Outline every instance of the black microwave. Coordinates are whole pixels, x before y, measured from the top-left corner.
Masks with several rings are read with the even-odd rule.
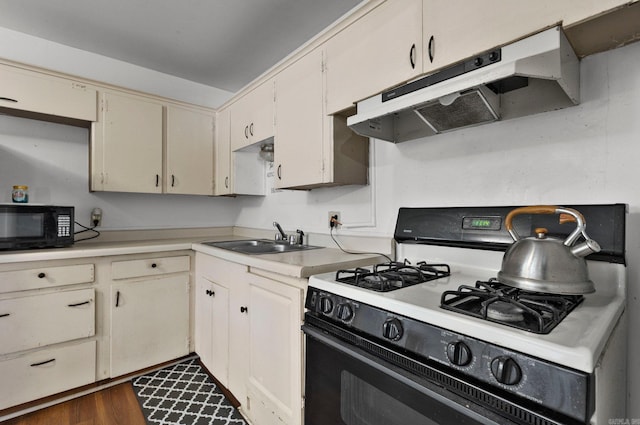
[[[35,248],[63,247],[72,245],[74,241],[74,207],[45,205],[21,204],[0,204],[0,250],[14,250]]]

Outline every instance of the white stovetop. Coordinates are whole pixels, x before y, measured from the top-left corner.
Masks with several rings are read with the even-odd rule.
[[[539,335],[439,308],[442,291],[456,289],[461,285],[474,285],[477,280],[487,280],[497,275],[503,254],[498,252],[453,248],[419,246],[421,257],[415,256],[415,247],[400,248],[397,258],[424,259],[430,262],[445,262],[451,266],[451,276],[422,284],[384,293],[372,291],[335,281],[335,272],[312,276],[309,281],[309,286],[330,292],[447,329],[559,364],[590,373],[593,371],[610,335],[625,307],[626,291],[626,271],[623,265],[589,261],[589,273],[596,286],[596,292],[585,296],[584,301],[547,335]]]

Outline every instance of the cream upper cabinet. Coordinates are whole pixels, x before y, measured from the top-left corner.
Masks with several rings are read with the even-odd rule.
[[[172,105],[167,105],[166,110],[166,140],[165,159],[166,163],[165,188],[165,193],[203,195],[213,195],[214,173],[214,114]]]
[[[297,187],[324,182],[323,169],[324,164],[323,129],[324,106],[323,77],[322,69],[323,53],[321,49],[315,49],[276,75],[276,123],[274,157],[274,164],[276,168],[276,187],[282,188]]]
[[[355,135],[346,125],[346,118],[339,115],[329,116],[325,113],[325,100],[323,64],[323,51],[320,47],[304,56],[276,75],[276,112],[275,157],[274,164],[276,168],[275,186],[281,188],[308,189],[316,187],[346,184],[367,184],[368,150],[368,139]]]
[[[268,80],[245,94],[230,106],[230,136],[231,150],[234,151],[246,146],[263,140],[273,136],[274,128],[274,84],[272,80]]]
[[[6,65],[0,65],[0,109],[5,108],[32,112],[87,121],[97,121],[97,101],[96,90],[83,83],[67,79],[14,67]]]
[[[568,26],[629,2],[625,0],[543,0],[532,2],[505,0],[480,0],[476,1],[454,0],[423,0],[424,32],[424,72],[428,73],[497,46],[503,45],[557,24]]]
[[[101,110],[98,122],[94,124],[91,155],[91,190],[148,193],[162,193],[162,174],[163,154],[162,150],[163,132],[163,105],[143,97],[119,92],[101,92],[100,100]]]
[[[228,107],[217,111],[216,114],[215,139],[215,174],[214,195],[228,195],[232,193],[231,184],[232,186],[231,175],[231,165],[230,126],[230,112]]]
[[[396,85],[420,75],[422,71],[422,0],[388,0],[363,16],[330,39],[325,44],[326,56],[327,115],[352,107],[354,103]]]

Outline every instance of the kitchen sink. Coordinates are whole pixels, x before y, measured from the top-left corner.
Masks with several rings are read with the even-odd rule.
[[[204,245],[225,249],[246,254],[265,254],[302,251],[306,250],[322,248],[323,247],[317,246],[294,244],[290,244],[286,241],[278,241],[266,239],[256,239],[252,240],[237,240],[213,242],[203,242]]]

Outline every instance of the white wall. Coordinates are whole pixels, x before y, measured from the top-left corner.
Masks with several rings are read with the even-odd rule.
[[[340,210],[345,223],[375,222],[369,228],[343,229],[342,233],[378,234],[392,237],[398,207],[408,206],[505,205],[604,203],[629,203],[627,253],[629,282],[627,314],[630,320],[629,365],[631,400],[640,400],[640,339],[638,335],[640,323],[640,192],[638,188],[640,160],[640,74],[637,70],[640,63],[640,43],[583,59],[581,69],[582,102],[579,106],[520,119],[496,123],[396,145],[377,140],[372,143],[375,148],[373,174],[376,187],[347,187],[296,193],[289,192],[275,193],[263,199],[239,199],[242,207],[236,225],[258,225],[267,228],[275,218],[287,229],[301,226],[306,230],[326,231],[326,218],[328,210]],[[629,418],[640,418],[640,404],[630,403]]]
[[[13,185],[22,184],[29,186],[30,203],[72,205],[76,207],[76,220],[85,226],[89,225],[91,208],[98,207],[103,210],[103,220],[101,228],[105,230],[126,229],[226,226],[233,225],[238,207],[231,198],[220,198],[178,195],[140,194],[98,192],[91,193],[88,189],[89,139],[88,130],[71,126],[0,115],[0,202],[11,202],[11,189]]]

